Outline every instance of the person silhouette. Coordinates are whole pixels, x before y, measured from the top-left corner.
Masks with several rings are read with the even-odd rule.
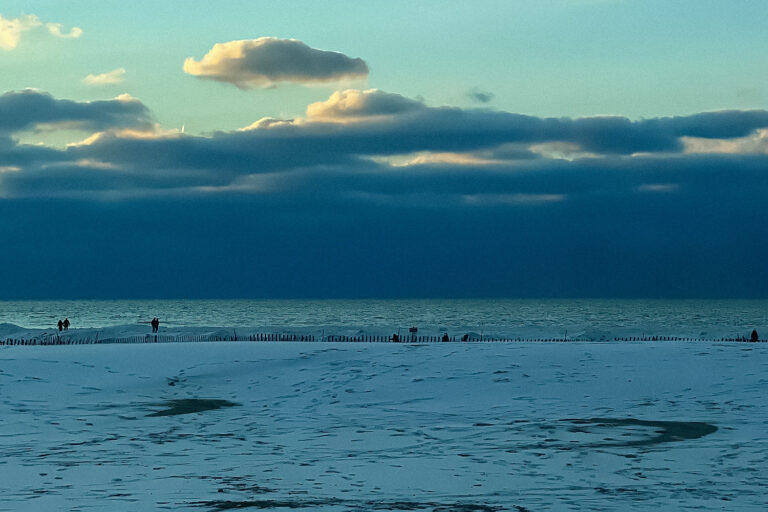
[[[68,329],[70,325],[70,320],[69,322],[68,318],[65,318],[63,322],[63,326],[64,330],[68,330]]]
[[[60,318],[57,324],[57,327],[60,333],[62,331],[63,327],[63,323],[61,319]]]
[[[756,330],[753,329],[750,339],[751,342],[755,342],[759,341],[759,336]]]

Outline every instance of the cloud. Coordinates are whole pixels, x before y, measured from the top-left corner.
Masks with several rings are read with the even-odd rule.
[[[36,15],[24,15],[15,19],[7,19],[0,16],[0,49],[9,50],[15,49],[20,40],[22,33],[31,29],[41,26],[41,22]]]
[[[522,193],[500,194],[487,193],[485,194],[475,194],[463,196],[465,204],[483,207],[487,207],[501,205],[530,205],[540,203],[544,203],[559,202],[565,200],[567,196],[564,194],[528,194]]]
[[[395,94],[372,89],[367,91],[348,90],[336,92],[326,101],[314,103],[308,107],[306,117],[290,120],[265,119],[246,128],[254,136],[291,138],[297,141],[305,137],[315,142],[332,137],[328,144],[345,139],[350,145],[350,151],[373,155],[410,153],[421,151],[476,151],[508,143],[543,144],[536,151],[553,154],[560,153],[565,159],[596,155],[671,152],[683,152],[685,137],[726,138],[741,137],[768,126],[768,111],[729,111],[702,113],[689,116],[652,118],[635,121],[620,116],[605,116],[581,118],[544,118],[484,109],[463,109],[452,107],[430,107],[418,101]]]
[[[665,183],[652,183],[648,184],[644,184],[637,187],[637,191],[648,192],[673,192],[679,190],[679,185],[675,184]]]
[[[68,250],[0,251],[0,278],[4,297],[44,297],[63,285],[72,296],[169,297],[353,297],[426,296],[523,297],[764,296],[768,279],[764,263],[768,225],[766,157],[680,155],[673,157],[612,157],[599,161],[530,161],[521,167],[486,169],[436,166],[419,169],[393,169],[383,166],[326,166],[248,179],[261,182],[260,192],[243,192],[236,182],[216,191],[215,181],[228,182],[222,172],[196,174],[181,165],[171,170],[162,162],[152,169],[100,169],[72,163],[0,173],[0,217],[15,221],[0,223],[0,237],[20,248],[39,247],[54,234],[66,236]],[[152,251],[136,250],[150,243]]]
[[[737,152],[748,141],[759,142],[765,133],[763,112],[710,113],[634,121],[623,118],[541,118],[505,112],[429,106],[422,102],[375,90],[341,91],[296,120],[264,120],[249,130],[197,136],[159,131],[141,101],[127,96],[104,102],[79,102],[57,99],[36,90],[0,95],[0,219],[0,239],[12,241],[19,251],[0,251],[0,293],[8,297],[44,297],[64,285],[71,296],[305,297],[470,296],[598,296],[643,297],[765,296],[768,217],[768,154]],[[13,138],[15,132],[71,122],[97,132],[87,143],[61,148],[22,144]],[[739,142],[732,152],[717,154],[686,154],[686,140]],[[43,246],[53,234],[66,234],[67,251],[23,250]],[[135,249],[151,242],[152,252]]]
[[[263,37],[252,40],[242,40],[216,44],[199,62],[191,57],[185,60],[183,68],[186,73],[195,76],[233,84],[242,89],[269,87],[282,82],[306,83],[329,82],[365,78],[368,74],[368,66],[361,58],[351,58],[341,53],[315,49],[296,39],[280,39],[273,37]]]
[[[63,25],[59,23],[47,23],[46,26],[50,34],[56,37],[68,39],[75,39],[81,37],[83,33],[82,29],[78,27],[72,27],[69,32],[62,32]]]
[[[482,91],[476,87],[469,90],[466,94],[468,98],[477,103],[488,103],[496,96],[490,92]]]
[[[5,93],[0,98],[0,134],[7,134],[27,130],[39,129],[43,127],[73,127],[84,130],[99,131],[121,128],[149,128],[153,126],[150,112],[140,101],[130,98],[126,98],[102,101],[80,102],[52,98],[50,94],[31,89]]]
[[[265,191],[291,190],[307,196],[329,194],[329,200],[402,201],[407,194],[417,194],[424,204],[479,204],[487,194],[487,205],[534,206],[549,204],[524,198],[555,198],[571,202],[585,186],[579,179],[587,175],[602,176],[595,194],[612,184],[632,193],[662,191],[658,184],[674,184],[684,190],[684,180],[667,173],[650,174],[652,169],[689,167],[691,161],[703,169],[712,163],[682,150],[690,148],[690,135],[734,135],[734,139],[696,139],[720,144],[735,140],[731,160],[745,167],[749,152],[761,157],[758,144],[767,130],[758,128],[748,139],[737,136],[765,122],[760,112],[709,113],[677,118],[661,118],[633,121],[623,118],[543,118],[496,111],[427,106],[422,102],[377,90],[336,92],[326,101],[309,105],[306,117],[292,120],[262,119],[246,130],[195,136],[159,129],[140,100],[127,96],[104,102],[77,102],[55,99],[44,93],[29,90],[0,95],[0,145],[0,166],[18,167],[20,171],[2,179],[5,196],[50,194],[51,187],[34,185],[53,172],[59,180],[69,172],[68,184],[82,184],[84,194],[134,196],[163,193],[226,193],[261,194]],[[16,144],[9,136],[23,131],[75,127],[96,133],[62,150]],[[61,186],[58,193],[76,193],[75,189]],[[534,174],[545,179],[532,187]],[[739,153],[737,148],[753,148]]]
[[[244,131],[259,129],[279,128],[288,129],[298,126],[305,126],[310,123],[358,123],[364,121],[393,121],[396,117],[423,110],[427,108],[421,101],[410,99],[397,94],[389,93],[376,89],[362,90],[348,89],[334,92],[327,100],[311,103],[306,110],[306,118],[292,119],[288,120],[284,119],[263,118],[242,129]]]
[[[553,201],[531,199],[557,198],[559,202],[574,200],[587,186],[579,180],[588,175],[600,176],[593,194],[614,185],[629,193],[662,191],[659,184],[684,187],[684,178],[676,179],[672,172],[651,173],[662,168],[691,170],[690,161],[704,169],[712,162],[684,152],[691,133],[699,136],[694,140],[743,141],[738,136],[768,121],[760,111],[697,114],[692,116],[634,121],[617,117],[582,118],[541,118],[497,111],[435,107],[394,94],[373,89],[368,91],[346,90],[333,93],[328,100],[309,105],[306,117],[292,120],[262,119],[243,131],[217,132],[203,137],[160,130],[141,101],[129,96],[102,102],[77,102],[56,99],[39,91],[28,90],[0,95],[0,154],[0,166],[19,167],[19,172],[3,178],[5,195],[45,194],[50,187],[34,186],[52,172],[60,179],[69,172],[69,184],[83,184],[84,191],[139,196],[157,193],[262,193],[266,190],[288,190],[307,195],[328,193],[332,200],[376,198],[376,202],[401,200],[406,194],[417,194],[428,203],[477,204],[487,195],[487,204],[515,206],[545,205]],[[74,126],[96,133],[62,150],[18,144],[8,137],[21,131]],[[748,154],[735,152],[730,157],[744,167]],[[750,140],[760,140],[766,130],[758,128]],[[703,135],[734,136],[730,139],[705,139]],[[61,193],[70,187],[56,187]]]
[[[12,19],[3,18],[0,14],[0,49],[7,50],[12,50],[18,46],[23,32],[38,28],[43,26],[43,22],[35,15],[23,15],[18,18]],[[66,38],[70,39],[79,38],[84,32],[78,27],[74,27],[67,33],[62,32],[62,24],[58,23],[46,23],[45,25],[51,35],[61,38]]]
[[[742,154],[763,154],[768,155],[768,129],[758,129],[753,133],[745,137],[728,139],[688,137],[682,138],[686,153],[719,153]]]
[[[350,89],[334,92],[327,100],[310,104],[307,108],[307,118],[313,121],[351,121],[377,117],[401,115],[416,111],[422,110],[426,108],[422,102],[406,98],[400,95],[373,89],[362,91]]]
[[[112,71],[96,75],[92,74],[87,75],[83,80],[84,83],[88,85],[94,85],[98,86],[103,85],[111,85],[123,83],[126,70],[123,68],[117,68]]]

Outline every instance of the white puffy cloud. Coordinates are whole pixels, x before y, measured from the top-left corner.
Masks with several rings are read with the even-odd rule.
[[[0,49],[7,50],[12,50],[18,46],[23,32],[38,28],[43,26],[43,22],[35,15],[29,14],[12,19],[4,18],[0,15]],[[83,33],[82,29],[78,27],[73,27],[67,32],[62,31],[63,26],[59,23],[46,23],[45,26],[50,34],[56,37],[72,39],[79,38]]]
[[[119,84],[124,82],[124,76],[127,71],[123,68],[117,68],[112,71],[96,75],[92,74],[87,75],[83,80],[84,84],[98,86]]]
[[[269,87],[281,82],[307,83],[328,82],[364,78],[368,75],[368,66],[361,58],[352,58],[338,52],[315,49],[296,39],[281,39],[273,37],[262,37],[257,39],[233,41],[215,44],[211,50],[199,61],[191,57],[185,60],[183,68],[186,73],[195,76],[234,84],[241,89]]]

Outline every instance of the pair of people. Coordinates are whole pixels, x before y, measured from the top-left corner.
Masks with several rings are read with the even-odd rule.
[[[150,323],[152,327],[152,331],[153,333],[157,333],[159,328],[159,324],[160,324],[159,318],[155,317],[154,317]]]
[[[70,321],[66,317],[63,321],[61,320],[58,321],[57,326],[60,333],[63,330],[68,330],[68,329],[70,325]]]

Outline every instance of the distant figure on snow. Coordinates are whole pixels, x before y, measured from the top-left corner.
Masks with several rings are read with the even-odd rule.
[[[442,342],[449,342],[450,340],[448,333],[444,333],[443,337],[442,338]]]
[[[755,330],[753,330],[751,334],[750,340],[751,342],[755,342],[759,341],[759,337],[757,331]]]
[[[159,318],[155,317],[154,317],[151,322],[152,330],[153,333],[157,333],[159,328],[159,322],[160,324]]]
[[[70,325],[70,320],[69,322],[68,318],[65,318],[63,322],[63,327],[65,331],[68,330],[68,329]]]
[[[63,328],[63,323],[61,319],[60,319],[57,324],[57,325],[59,332],[61,332]]]
[[[392,335],[392,341],[395,342],[399,342],[399,335],[395,333],[395,334]]]

